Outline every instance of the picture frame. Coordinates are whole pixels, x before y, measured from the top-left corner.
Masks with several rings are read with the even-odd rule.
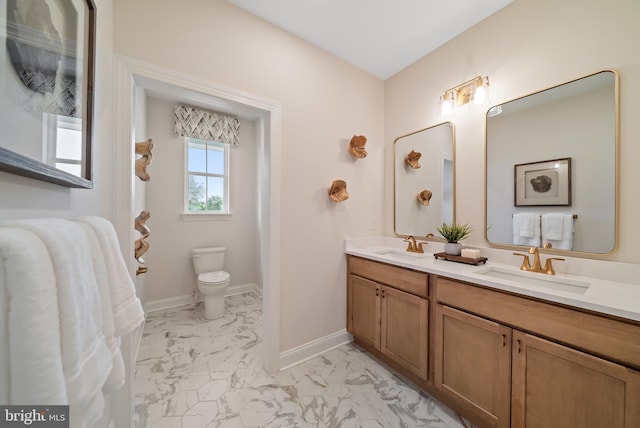
[[[562,158],[514,165],[514,206],[571,206],[571,158]]]
[[[93,115],[96,22],[96,8],[94,0],[44,0],[38,1],[0,0],[0,28],[0,54],[0,108],[4,112],[0,117],[0,170],[11,173],[72,188],[93,188],[92,169]]]

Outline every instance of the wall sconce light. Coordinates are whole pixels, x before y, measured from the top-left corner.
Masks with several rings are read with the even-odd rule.
[[[475,78],[447,90],[440,98],[440,118],[444,119],[452,115],[457,107],[470,103],[477,105],[489,105],[489,80],[487,76],[483,77],[479,76]]]

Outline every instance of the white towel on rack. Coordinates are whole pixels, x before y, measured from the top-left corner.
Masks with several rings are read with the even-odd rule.
[[[552,240],[559,240],[563,239],[563,233],[564,221],[565,215],[557,213],[548,213],[542,215],[542,225],[541,234],[543,239]]]
[[[71,427],[80,427],[91,426],[102,416],[104,408],[104,398],[102,394],[102,388],[112,368],[112,356],[104,336],[103,329],[102,309],[88,240],[82,228],[72,221],[60,219],[35,219],[15,221],[12,225],[30,230],[43,241],[49,252],[54,270],[57,284],[62,360],[70,414]]]
[[[513,215],[513,243],[517,245],[540,246],[540,218],[538,214],[530,213],[517,213]]]
[[[542,244],[546,245],[548,242],[552,248],[566,250],[573,250],[574,219],[572,214],[552,213],[542,214]]]
[[[30,231],[6,226],[0,228],[0,404],[40,404],[59,405],[68,404],[62,360],[60,329],[56,283],[53,266],[48,252],[42,241]]]
[[[126,266],[113,225],[106,219],[96,216],[85,216],[74,220],[85,223],[92,227],[101,245],[108,275],[109,289],[113,311],[114,331],[115,336],[122,336],[131,332],[144,321],[144,312],[139,299],[137,298],[134,285]]]

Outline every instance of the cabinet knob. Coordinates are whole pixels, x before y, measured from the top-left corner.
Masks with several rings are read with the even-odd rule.
[[[506,347],[506,335],[504,334],[502,334],[502,346],[505,347]]]
[[[516,349],[518,353],[521,353],[521,340],[517,339],[519,340],[516,340],[517,349],[516,347]]]

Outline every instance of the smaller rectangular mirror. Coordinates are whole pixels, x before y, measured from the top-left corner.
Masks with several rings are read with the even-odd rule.
[[[95,33],[95,6],[92,0],[0,0],[0,41],[0,106],[3,113],[0,117],[0,170],[68,187],[91,188],[92,107],[93,99]]]
[[[454,128],[452,122],[446,122],[397,138],[394,143],[394,229],[397,234],[402,235],[425,236],[429,234],[436,234],[436,227],[444,222],[450,223],[455,220]]]

